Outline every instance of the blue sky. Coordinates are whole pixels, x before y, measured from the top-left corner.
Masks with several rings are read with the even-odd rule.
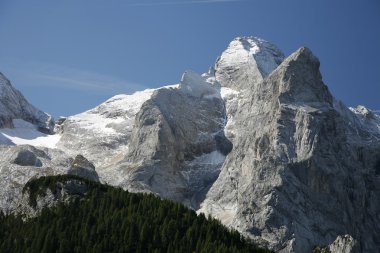
[[[308,46],[321,60],[321,70],[325,82],[335,96],[349,106],[361,104],[380,111],[380,2],[376,0],[355,1],[351,0],[338,1],[324,0],[315,1],[307,0],[167,0],[69,0],[62,1],[42,0],[0,0],[0,69],[27,98],[31,103],[55,116],[75,114],[93,107],[114,95],[148,88],[177,83],[185,70],[190,69],[200,73],[207,71],[234,37],[251,35],[261,37],[276,44],[287,56],[301,46]]]

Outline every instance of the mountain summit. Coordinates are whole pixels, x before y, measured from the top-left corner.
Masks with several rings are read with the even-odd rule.
[[[215,76],[220,83],[227,87],[235,89],[243,89],[247,86],[261,81],[269,75],[284,59],[284,54],[274,45],[262,39],[254,37],[238,37],[231,42],[227,48],[217,60],[215,66]]]
[[[41,132],[52,133],[54,125],[54,123],[51,116],[37,109],[28,102],[21,93],[12,86],[7,78],[0,72],[0,128],[9,127],[14,128],[13,119],[21,119],[37,126]]]
[[[131,95],[119,95],[86,112],[58,120],[55,126],[55,133],[43,142],[36,138],[23,143],[21,135],[14,144],[4,142],[0,149],[4,154],[0,159],[0,208],[11,213],[19,205],[22,186],[32,177],[69,173],[76,156],[92,166],[90,172],[102,182],[135,192],[151,192],[161,197],[183,203],[200,213],[209,214],[223,223],[236,229],[259,244],[279,252],[311,252],[316,247],[327,247],[333,252],[375,252],[380,246],[380,198],[380,117],[365,107],[349,108],[334,98],[321,78],[319,59],[307,48],[301,48],[286,58],[278,48],[265,40],[253,37],[240,37],[233,40],[208,72],[200,75],[192,71],[185,71],[179,84],[137,92]],[[15,120],[22,119],[33,124],[40,124],[39,117],[34,120],[15,112],[9,119]],[[3,111],[13,111],[2,99]],[[14,127],[7,120],[1,127]],[[0,134],[6,134],[9,129],[0,129]],[[7,89],[13,91],[7,80]]]

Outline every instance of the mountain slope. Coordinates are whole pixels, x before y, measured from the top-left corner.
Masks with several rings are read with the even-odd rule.
[[[206,219],[204,215],[197,216],[195,212],[180,204],[158,198],[152,195],[129,193],[118,188],[103,185],[72,176],[59,176],[57,177],[44,177],[28,182],[24,188],[23,193],[26,197],[24,205],[30,205],[32,209],[42,202],[46,203],[51,199],[57,198],[61,201],[49,209],[43,209],[39,216],[27,220],[23,222],[20,217],[0,215],[0,252],[6,252],[148,252],[253,252],[270,252],[266,250],[257,248],[245,240],[236,232],[223,227],[217,220]]]
[[[363,252],[374,252],[377,247],[380,233],[378,215],[380,209],[379,200],[375,194],[380,192],[377,167],[380,160],[380,144],[378,140],[379,132],[369,133],[363,129],[355,116],[347,110],[343,112],[334,107],[334,99],[322,81],[319,71],[319,60],[306,48],[301,48],[290,56],[262,82],[252,84],[248,90],[247,101],[240,106],[235,115],[235,126],[234,149],[227,157],[217,181],[212,186],[201,206],[200,212],[209,213],[241,231],[270,248],[284,252],[310,252],[314,246],[330,244],[340,235],[349,234],[360,242],[360,247]]]

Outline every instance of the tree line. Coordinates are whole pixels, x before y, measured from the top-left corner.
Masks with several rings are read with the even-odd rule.
[[[271,252],[265,249],[261,249],[245,239],[236,231],[226,228],[217,220],[210,217],[206,218],[203,214],[198,215],[193,211],[181,204],[158,198],[152,194],[130,193],[121,189],[92,182],[72,176],[59,176],[43,177],[29,182],[24,189],[30,191],[30,204],[35,204],[36,195],[43,195],[47,188],[54,190],[56,183],[72,179],[81,180],[90,188],[85,197],[75,198],[69,204],[61,203],[53,208],[45,208],[38,217],[23,221],[20,216],[0,214],[0,252],[57,252],[61,253],[76,252],[140,252],[169,253],[173,252],[190,253],[197,252],[201,253],[224,252]]]

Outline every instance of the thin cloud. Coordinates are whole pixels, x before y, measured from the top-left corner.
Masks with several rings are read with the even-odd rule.
[[[30,76],[36,79],[40,79],[45,80],[50,82],[49,86],[61,87],[66,88],[71,88],[85,90],[93,90],[97,91],[106,90],[112,90],[116,88],[121,88],[119,87],[123,85],[121,83],[117,83],[114,81],[105,80],[101,81],[101,80],[95,78],[95,76],[88,78],[88,74],[84,77],[80,74],[72,75],[68,77],[62,76],[53,75],[45,74],[35,74]],[[45,86],[44,84],[40,85],[37,84],[37,86]]]
[[[142,3],[132,3],[128,5],[130,6],[163,6],[168,5],[166,6],[173,5],[183,5],[202,4],[213,4],[217,3],[236,2],[240,2],[244,0],[193,0],[191,1],[180,1],[182,2],[174,1],[168,1],[162,2],[156,1],[158,2]]]
[[[78,90],[93,92],[120,93],[129,93],[133,91],[145,89],[148,88],[144,85],[119,79],[115,77],[84,70],[72,68],[60,65],[47,63],[35,62],[24,62],[17,60],[12,63],[11,69],[14,75],[28,81],[28,86],[43,87],[51,87],[67,89]]]

